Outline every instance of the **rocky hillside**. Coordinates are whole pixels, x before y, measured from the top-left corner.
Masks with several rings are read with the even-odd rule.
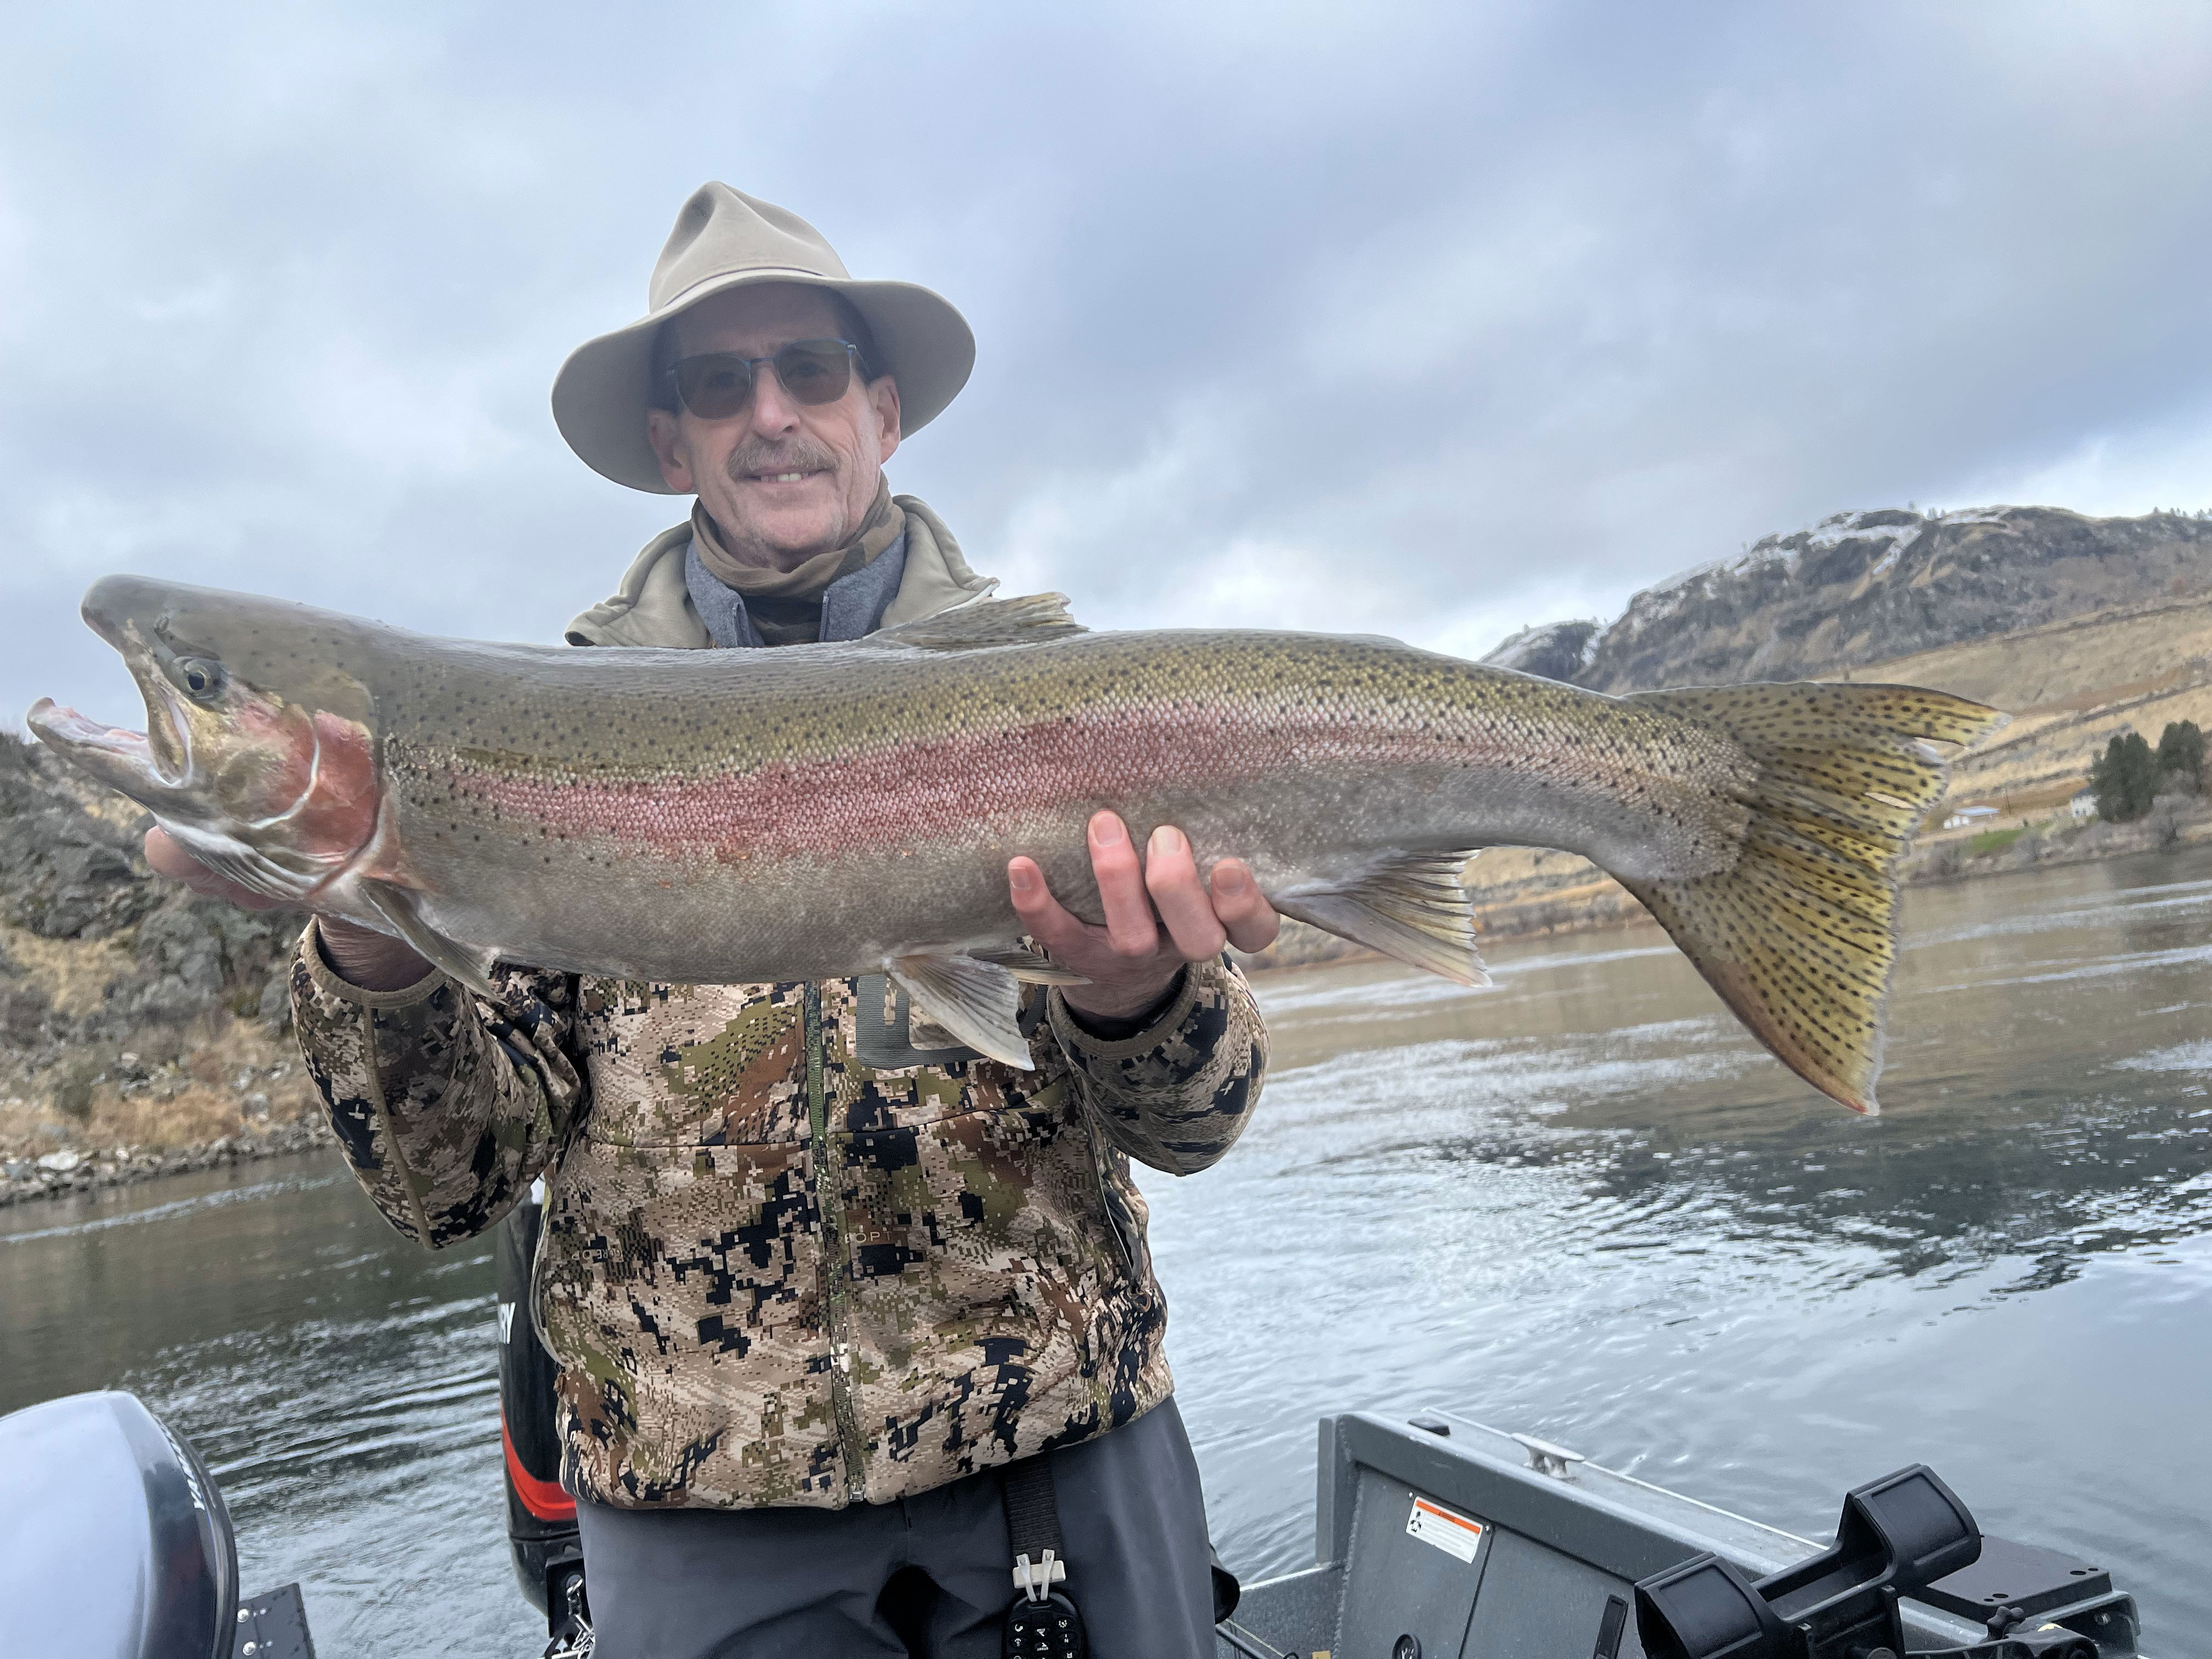
[[[144,818],[132,805],[88,786],[37,746],[0,733],[0,1203],[14,1194],[229,1155],[240,1149],[300,1139],[295,1123],[311,1122],[313,1098],[283,1029],[289,1014],[279,969],[301,924],[296,915],[248,914],[200,899],[151,876],[137,850]]]
[[[2011,724],[1962,756],[1953,769],[1948,801],[2030,813],[2076,791],[2110,738],[2134,729],[2154,743],[2168,721],[2212,722],[2212,592],[2130,605],[1847,670],[1836,678],[1935,685],[1990,703],[2011,714]],[[1933,824],[1920,837],[1925,842],[1945,833]]]
[[[1708,566],[1639,593],[1609,626],[1581,620],[1523,630],[1501,644],[1486,661],[1609,691],[1790,678],[1881,680],[1937,686],[2006,709],[2013,722],[1959,761],[1949,800],[2045,810],[2075,790],[2108,737],[2134,727],[2154,738],[2166,720],[2212,719],[2212,516],[2169,514],[2101,520],[2054,508],[1996,507],[1937,515],[1894,510],[1837,514],[1809,531],[1764,538],[1738,558]]]
[[[1485,661],[1609,691],[1794,678],[1878,680],[1939,686],[2008,710],[2012,724],[1958,760],[1947,803],[1990,805],[1999,816],[1952,832],[1932,813],[1904,873],[1911,880],[2063,857],[2107,855],[2196,837],[2208,829],[2201,808],[2161,830],[2065,824],[2057,836],[2040,832],[2078,788],[2109,736],[2134,728],[2154,739],[2167,720],[2212,722],[2212,517],[2175,514],[2099,520],[2056,508],[1994,507],[1939,514],[1894,510],[1839,514],[1804,532],[1765,538],[1737,557],[1705,566],[1638,594],[1613,623],[1579,620],[1525,629],[1504,641]],[[1484,853],[1468,876],[1485,933],[1493,936],[1548,933],[1640,917],[1636,902],[1585,861],[1566,854],[1504,848]],[[1978,833],[2037,828],[2004,859],[1969,855]]]
[[[2130,519],[2094,519],[2057,508],[2002,507],[1936,514],[1895,509],[1838,514],[1807,530],[1764,538],[1738,556],[1700,568],[1638,593],[1610,625],[1583,620],[1527,629],[1505,641],[1485,660],[1607,691],[1813,678],[2111,610],[2212,591],[2212,517],[2163,513]]]

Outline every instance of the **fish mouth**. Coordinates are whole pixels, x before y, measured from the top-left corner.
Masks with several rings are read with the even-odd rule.
[[[52,698],[41,698],[29,709],[25,723],[41,740],[58,749],[73,752],[93,750],[124,757],[149,759],[148,738],[143,732],[92,720],[70,707],[57,704]]]
[[[26,724],[34,734],[91,775],[149,807],[157,805],[155,797],[172,799],[191,788],[195,776],[192,722],[156,660],[166,650],[157,635],[150,640],[136,618],[150,608],[143,579],[111,575],[92,585],[79,611],[87,626],[118,653],[137,689],[147,712],[147,730],[139,732],[90,720],[73,708],[43,699],[26,716]]]
[[[190,726],[159,682],[151,684],[133,662],[131,669],[147,703],[149,730],[143,732],[94,720],[71,708],[42,697],[27,713],[24,722],[32,734],[88,774],[149,807],[189,790],[194,775]],[[158,741],[153,732],[158,712],[161,726]]]

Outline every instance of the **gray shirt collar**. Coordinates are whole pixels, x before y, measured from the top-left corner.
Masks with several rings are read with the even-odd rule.
[[[822,623],[818,637],[823,641],[857,640],[876,630],[900,586],[907,554],[904,532],[872,562],[832,582],[822,595]],[[684,576],[690,596],[715,647],[761,648],[765,643],[749,616],[742,595],[717,579],[703,564],[695,542],[685,550]]]

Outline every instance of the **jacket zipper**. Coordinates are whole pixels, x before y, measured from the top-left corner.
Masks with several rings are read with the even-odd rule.
[[[550,1185],[544,1174],[535,1179],[527,1196],[538,1206],[538,1231],[526,1278],[526,1294],[528,1322],[539,1345],[550,1357],[554,1353],[552,1345],[547,1337],[540,1312],[541,1277],[547,1255]]]
[[[803,1022],[806,1059],[807,1097],[816,1202],[820,1214],[823,1288],[830,1342],[831,1395],[850,1502],[865,1501],[866,1464],[850,1394],[848,1274],[846,1271],[842,1182],[831,1160],[824,1089],[823,1029],[819,986],[808,981],[803,993]]]
[[[1137,1269],[1133,1244],[1123,1228],[1110,1191],[1104,1145],[1099,1130],[1086,1108],[1084,1114],[1085,1129],[1090,1142],[1094,1175],[1103,1215],[1127,1273],[1133,1277]]]

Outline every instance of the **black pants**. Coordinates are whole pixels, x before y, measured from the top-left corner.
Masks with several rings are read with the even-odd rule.
[[[926,1656],[927,1659],[999,1659],[1003,1613],[1015,1595],[1000,1484],[988,1471],[905,1499],[837,1510],[787,1508],[727,1510],[629,1511],[580,1502],[579,1521],[600,1659],[843,1659],[843,1656]],[[1065,1589],[1081,1610],[1096,1659],[1210,1659],[1214,1653],[1209,1548],[1199,1472],[1172,1398],[1121,1429],[1051,1455],[1070,1576]]]

